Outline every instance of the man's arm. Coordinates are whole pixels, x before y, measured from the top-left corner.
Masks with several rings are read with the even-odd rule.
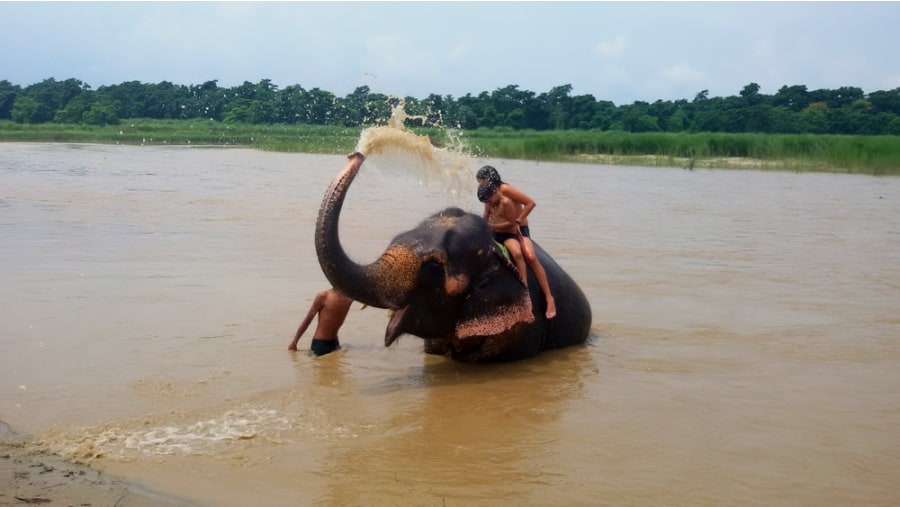
[[[306,316],[299,326],[291,343],[289,346],[289,350],[296,350],[296,346],[300,338],[310,325],[313,319],[321,309],[323,307],[325,299],[325,293],[320,291],[316,296],[313,301]]]

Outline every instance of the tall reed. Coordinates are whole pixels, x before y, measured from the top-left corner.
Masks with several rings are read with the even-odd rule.
[[[677,133],[630,133],[615,131],[522,131],[507,133],[482,130],[467,133],[467,140],[486,154],[502,158],[545,160],[556,160],[579,157],[583,159],[593,156],[620,157],[625,158],[652,155],[661,163],[676,161],[683,162],[714,159],[728,166],[762,167],[803,170],[815,170],[877,174],[900,174],[900,136],[858,136],[779,134]],[[743,165],[729,159],[747,159]]]

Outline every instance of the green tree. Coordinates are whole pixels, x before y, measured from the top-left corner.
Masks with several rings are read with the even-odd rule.
[[[520,108],[516,108],[507,114],[505,124],[509,127],[515,129],[522,129],[526,128],[526,117],[524,111]]]
[[[678,108],[667,119],[664,124],[664,130],[668,132],[681,132],[686,130],[689,124],[688,112],[683,108]]]
[[[199,85],[192,85],[188,87],[188,92],[189,96],[185,98],[186,102],[182,110],[182,117],[187,118],[202,118],[214,120],[221,120],[223,112],[225,99],[225,90],[218,87],[217,80],[211,80]]]
[[[597,108],[597,100],[591,95],[579,95],[571,98],[569,104],[569,119],[567,123],[567,128],[572,128],[586,130],[592,128],[593,118]]]
[[[491,128],[502,125],[503,120],[501,116],[494,106],[493,104],[487,104],[484,108],[481,118],[479,120],[479,127]]]
[[[555,129],[564,129],[567,127],[571,110],[570,104],[571,100],[570,94],[573,87],[569,84],[553,87],[549,92],[539,95],[538,99],[548,113],[548,128]]]
[[[42,106],[38,108],[40,112],[41,119],[34,121],[38,123],[52,120],[58,110],[62,109],[71,99],[80,95],[89,88],[80,81],[75,79],[68,79],[64,81],[57,81],[52,78],[50,78],[24,88],[23,93],[37,101]]]
[[[694,108],[693,121],[690,128],[692,132],[721,132],[725,131],[725,123],[723,118],[723,114],[725,101],[720,97],[706,98],[705,90],[694,99],[692,105]]]
[[[740,95],[744,100],[747,105],[752,105],[757,103],[761,100],[761,96],[759,92],[760,86],[756,83],[750,83],[741,90]]]
[[[477,97],[473,97],[470,92],[459,98],[459,123],[462,128],[472,130],[476,129],[481,126],[481,118],[483,114],[484,108],[490,100],[490,96],[486,92],[482,92]]]
[[[151,93],[149,86],[137,81],[129,81],[116,85],[102,86],[97,89],[97,95],[108,97],[111,103],[116,104],[117,109],[116,113],[117,117],[124,118],[158,118],[157,116],[153,116],[146,106]]]
[[[307,109],[308,93],[301,85],[290,85],[279,91],[277,101],[280,121],[287,124],[311,124],[306,114]]]
[[[47,122],[52,119],[54,112],[47,105],[28,95],[22,95],[17,97],[15,102],[11,111],[11,119],[18,123],[24,123],[33,124]]]
[[[631,105],[626,107],[621,119],[622,129],[629,132],[654,132],[660,130],[657,119],[649,114],[649,104],[642,101],[637,101]]]
[[[326,125],[333,124],[332,121],[335,116],[336,102],[336,97],[330,92],[325,91],[318,88],[312,88],[308,94],[308,100],[305,105],[306,109],[305,113],[309,124]]]
[[[13,84],[6,80],[2,80],[0,83],[0,119],[11,119],[11,114],[13,107],[13,105],[18,95],[22,93],[21,87]]]
[[[436,94],[430,94],[424,102],[427,110],[426,116],[428,125],[445,125],[445,114],[452,119],[453,112],[449,104],[452,104],[452,97],[445,98]]]
[[[223,114],[223,121],[227,123],[251,123],[252,114],[251,109],[251,100],[242,98],[230,101],[225,106]]]
[[[772,100],[772,104],[777,107],[784,107],[795,113],[798,113],[807,107],[810,103],[809,94],[805,85],[795,85],[793,86],[782,86],[775,95]]]
[[[591,129],[610,130],[618,115],[616,106],[610,101],[598,101],[594,108],[594,112],[591,118]]]
[[[802,129],[803,133],[821,134],[829,133],[828,114],[829,107],[823,102],[812,102],[800,113],[801,119]]]
[[[57,111],[52,121],[56,123],[78,124],[82,122],[84,114],[89,111],[93,102],[93,97],[84,92],[68,101],[66,105]]]
[[[83,122],[90,125],[96,125],[100,126],[107,125],[115,125],[119,123],[119,119],[116,115],[116,111],[118,106],[114,100],[106,96],[101,96],[98,100],[91,105],[89,110],[83,114]]]
[[[900,135],[900,116],[895,115],[888,123],[886,127],[886,134],[893,135]]]
[[[802,132],[800,125],[800,119],[799,115],[786,106],[776,106],[771,108],[770,118],[771,122],[770,132],[775,133],[798,133]]]
[[[341,108],[340,121],[345,127],[354,127],[363,125],[365,121],[367,100],[371,90],[369,86],[361,86],[356,88],[353,92],[344,97]]]
[[[900,88],[896,88],[888,91],[877,91],[869,94],[867,98],[877,112],[882,112],[891,113],[895,115],[900,115]],[[0,83],[0,89],[2,89],[2,83]]]
[[[478,117],[475,111],[469,105],[460,105],[456,125],[460,128],[468,130],[474,130],[478,125]]]

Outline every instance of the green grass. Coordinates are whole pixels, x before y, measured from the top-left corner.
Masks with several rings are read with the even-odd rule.
[[[248,146],[266,150],[314,153],[340,153],[352,151],[359,137],[360,129],[321,126],[247,125],[197,120],[157,120],[136,119],[123,121],[118,125],[101,127],[82,125],[50,124],[24,125],[6,121],[0,122],[0,141],[109,143],[116,144],[147,145],[199,145]]]
[[[636,163],[640,165],[673,165],[683,167],[727,167],[862,173],[881,175],[900,175],[900,136],[859,136],[703,133],[630,133],[611,131],[557,131],[545,132],[525,131],[501,133],[477,130],[466,134],[468,141],[490,156],[505,158],[537,160],[575,160],[614,163]]]
[[[437,145],[455,144],[454,135],[462,135],[468,153],[483,157],[552,161],[567,161],[684,167],[723,167],[802,171],[850,172],[878,175],[900,175],[900,136],[856,136],[700,133],[632,133],[612,131],[516,131],[509,129],[483,129],[461,132],[450,132],[437,128],[415,128],[415,133],[428,135]],[[0,141],[112,143],[126,144],[247,146],[270,151],[343,154],[354,150],[362,129],[326,126],[294,125],[247,125],[198,120],[158,120],[135,119],[122,121],[119,125],[100,127],[81,125],[49,124],[26,125],[0,120]]]

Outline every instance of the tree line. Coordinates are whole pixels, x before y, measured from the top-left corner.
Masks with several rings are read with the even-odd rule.
[[[132,81],[93,89],[78,79],[57,80],[50,78],[23,88],[6,80],[0,81],[0,119],[29,124],[49,123],[113,125],[124,119],[141,118],[164,119],[205,119],[230,123],[274,125],[297,124],[361,127],[387,122],[393,108],[401,99],[412,125],[444,126],[463,129],[498,128],[516,130],[588,130],[638,132],[699,132],[870,135],[900,135],[900,88],[866,93],[859,87],[810,90],[804,85],[783,86],[773,95],[762,94],[757,83],[749,83],[736,96],[710,97],[707,89],[701,91],[691,100],[659,100],[621,105],[589,95],[572,95],[572,85],[562,85],[540,94],[513,85],[460,97],[432,94],[423,99],[390,97],[362,85],[343,98],[318,88],[306,89],[297,84],[280,88],[267,79],[228,88],[218,86],[218,80],[187,86],[164,81],[155,84]]]

